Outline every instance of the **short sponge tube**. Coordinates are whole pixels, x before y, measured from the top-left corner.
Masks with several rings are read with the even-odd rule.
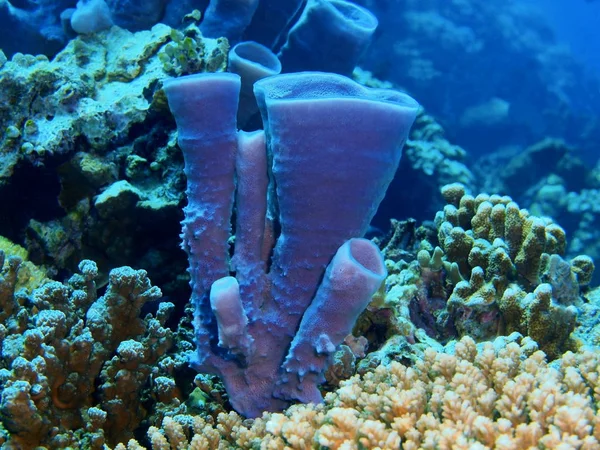
[[[285,73],[314,70],[338,73],[345,75],[351,75],[360,58],[367,48],[378,25],[378,20],[368,9],[345,0],[309,0],[296,24],[291,28],[286,42],[278,53]]]
[[[304,316],[307,320],[312,333],[328,334],[335,345],[339,345],[351,331],[359,315],[367,305],[373,295],[380,287],[387,275],[385,264],[379,248],[372,242],[363,238],[354,238],[347,241],[339,248],[326,271],[324,279],[313,301]]]
[[[248,333],[248,319],[241,302],[239,286],[237,281],[234,277],[228,276],[215,281],[212,285],[210,293],[210,300],[211,308],[216,318],[218,328],[219,346],[228,350],[234,354],[243,356],[247,358],[251,357],[253,340]]]
[[[238,112],[238,127],[242,128],[247,121],[259,111],[254,94],[253,89],[254,83],[260,79],[281,73],[281,64],[277,56],[268,48],[256,42],[250,41],[246,41],[238,44],[229,51],[228,71],[237,74],[241,77],[241,83],[240,98]]]
[[[319,402],[323,399],[317,387],[323,380],[323,373],[330,361],[331,356],[338,346],[351,331],[358,317],[368,304],[387,276],[387,272],[381,252],[375,244],[365,238],[354,238],[345,242],[338,250],[328,266],[323,280],[313,300],[304,315],[283,366],[287,379],[279,388],[278,393],[282,398],[299,400],[303,402]]]

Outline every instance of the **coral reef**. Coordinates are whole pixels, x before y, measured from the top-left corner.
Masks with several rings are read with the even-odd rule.
[[[166,45],[158,55],[165,71],[171,75],[178,76],[202,72],[215,72],[224,68],[225,60],[224,56],[229,53],[229,43],[226,38],[218,37],[214,40],[205,39],[197,25],[201,15],[197,10],[183,17],[184,23],[190,22],[183,30],[171,29],[170,36],[172,42]]]
[[[480,188],[487,192],[504,192],[521,203],[530,200],[526,195],[531,191],[546,184],[548,176],[555,176],[564,181],[568,191],[580,191],[587,183],[589,170],[574,148],[561,139],[551,138],[545,138],[523,149],[502,152],[486,155],[479,160],[474,168],[481,183]]]
[[[210,341],[198,352],[198,314],[194,323],[185,257],[178,240],[185,196],[184,164],[163,88],[165,78],[227,70],[229,42],[217,32],[214,40],[202,35],[202,6],[188,0],[108,1],[110,20],[103,1],[80,2],[101,7],[105,26],[112,20],[118,27],[78,36],[69,28],[76,0],[0,0],[0,23],[9,31],[0,40],[0,107],[0,377],[0,444],[4,448],[158,449],[459,448],[599,448],[600,290],[593,260],[600,258],[600,168],[579,158],[582,147],[597,159],[596,80],[588,82],[570,56],[554,47],[545,27],[528,13],[492,0],[483,6],[470,0],[420,2],[360,1],[379,13],[381,27],[368,54],[366,67],[392,81],[379,81],[367,70],[355,69],[352,77],[361,84],[378,88],[409,87],[428,107],[418,112],[398,172],[367,234],[384,253],[387,279],[345,339],[357,313],[341,301],[349,294],[369,299],[360,289],[337,289],[323,262],[316,282],[330,288],[306,312],[291,302],[270,311],[295,314],[297,321],[275,339],[260,330],[252,310],[260,300],[275,304],[285,296],[270,292],[272,277],[262,286],[240,253],[258,197],[235,208],[236,234],[219,240],[224,258],[241,279],[238,304],[230,300],[236,286],[232,277],[221,278],[206,329]],[[260,0],[255,19],[243,24],[243,38],[257,36],[277,53],[289,35],[282,24],[301,16],[299,0]],[[353,161],[345,156],[327,160],[323,149],[307,167],[321,170],[314,199],[302,210],[317,218],[324,196],[354,211],[354,204],[327,187]],[[280,413],[264,412],[265,405],[253,405],[251,420],[234,413],[250,379],[251,389],[267,384],[268,394],[287,388],[278,409],[298,400],[325,399],[322,404],[292,405]],[[289,370],[287,379],[246,378],[252,345],[258,342],[264,354]],[[208,355],[239,370],[242,388],[227,390],[223,380],[187,367]],[[340,52],[318,64],[341,63],[348,74],[373,30],[373,23],[351,54]],[[481,52],[494,51],[503,67],[527,67],[516,72],[493,71],[481,63]],[[307,36],[320,42],[309,56],[322,57],[334,41],[309,26]],[[273,258],[261,252],[262,276],[292,253],[288,246]],[[297,248],[311,255],[319,252],[306,243],[325,233],[320,223]],[[255,181],[244,182],[240,163],[236,189],[250,195]],[[349,137],[358,123],[323,127]],[[280,191],[267,194],[273,202],[289,181],[272,169]],[[285,267],[278,288],[299,285]],[[354,163],[356,180],[368,179],[364,163]],[[287,208],[282,202],[269,205],[269,220]],[[312,181],[306,167],[288,172]],[[326,123],[313,111],[303,122]],[[519,78],[519,90],[511,89],[506,77]],[[560,85],[548,76],[555,72],[566,75]],[[474,163],[473,154],[499,151]],[[17,51],[45,52],[50,57],[23,55]],[[260,134],[241,134],[240,140],[255,141]],[[306,131],[299,140],[316,149]],[[300,188],[300,201],[309,199],[309,188]],[[96,31],[85,19],[80,32]],[[343,191],[361,190],[357,181]],[[241,323],[254,333],[238,333]],[[358,256],[344,248],[346,260]],[[219,103],[205,117],[214,118]]]
[[[40,0],[35,2],[28,0],[3,0],[0,4],[0,23],[3,29],[9,31],[0,35],[0,48],[10,56],[18,52],[37,54],[55,54],[65,45],[66,36],[61,23],[60,13],[67,8],[74,7],[78,0]]]

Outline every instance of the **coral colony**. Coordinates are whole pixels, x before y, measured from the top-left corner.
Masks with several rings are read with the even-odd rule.
[[[513,114],[524,121],[523,104],[495,93],[468,107],[456,100],[464,91],[441,94],[436,66],[478,51],[479,43],[471,34],[482,22],[491,30],[499,23],[493,8],[503,7],[506,28],[524,12],[493,0],[473,8],[472,23],[460,24],[445,3],[434,2],[439,12],[408,2],[317,0],[183,1],[44,0],[0,2],[0,26],[22,37],[20,42],[0,36],[0,290],[0,442],[5,449],[447,449],[600,449],[600,291],[593,258],[600,256],[600,164],[583,162],[572,148],[556,136],[537,134],[555,126],[556,115],[594,137],[594,126],[575,121],[563,102],[557,112],[546,108],[536,127],[509,126]],[[489,136],[491,151],[476,163],[469,152],[446,136],[441,123],[457,125],[457,135]],[[511,60],[515,32],[495,35],[497,54]],[[496,81],[472,70],[474,97]],[[516,135],[539,136],[512,153],[507,143],[513,129]],[[433,29],[439,33],[431,52],[416,44],[418,35],[426,37]],[[410,23],[412,38],[394,40],[400,24]],[[551,48],[540,24],[535,49]],[[461,55],[441,51],[439,34],[447,49],[460,40]],[[545,53],[535,60],[555,69],[555,60]],[[459,70],[444,76],[451,85],[465,75]],[[403,80],[424,106],[399,89]],[[545,83],[542,73],[530,85]],[[360,63],[384,78],[356,66]]]

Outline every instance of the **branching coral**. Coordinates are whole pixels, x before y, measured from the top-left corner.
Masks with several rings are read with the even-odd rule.
[[[81,273],[71,277],[67,283],[47,282],[30,294],[23,290],[13,293],[18,278],[19,260],[11,256],[8,260],[8,267],[0,283],[2,298],[3,320],[0,326],[0,416],[9,435],[3,437],[8,445],[27,448],[43,445],[53,448],[70,447],[82,438],[88,448],[101,448],[106,440],[117,440],[127,436],[148,414],[142,406],[145,391],[151,388],[159,390],[158,384],[149,386],[149,375],[157,370],[153,367],[172,345],[172,332],[163,327],[174,305],[162,302],[155,316],[140,317],[141,308],[146,302],[159,299],[162,294],[158,288],[151,285],[145,271],[124,267],[111,271],[105,294],[97,299],[94,279],[97,275],[97,267],[92,261],[83,261],[79,267]],[[171,401],[166,394],[164,400]]]
[[[444,131],[440,124],[431,116],[422,111],[415,121],[415,127],[406,150],[406,155],[414,169],[429,177],[433,177],[440,187],[449,182],[458,180],[466,185],[472,185],[474,178],[464,162],[467,157],[467,152],[462,148],[449,142],[444,135]]]
[[[151,449],[222,449],[226,448],[255,449],[389,449],[393,448],[414,449],[512,449],[537,447],[595,449],[600,445],[600,415],[598,411],[600,384],[600,357],[597,352],[586,351],[566,354],[550,367],[543,354],[530,339],[513,336],[519,343],[500,340],[477,346],[471,338],[465,338],[455,344],[453,353],[427,350],[422,361],[410,367],[394,362],[343,382],[338,390],[327,395],[324,405],[293,406],[281,414],[267,414],[253,421],[244,421],[235,413],[221,413],[215,421],[198,417],[180,416],[165,418],[162,428],[151,427],[147,433]],[[131,440],[127,446],[120,444],[118,450],[144,448],[138,443]]]
[[[576,343],[568,338],[583,307],[581,292],[590,282],[595,267],[591,258],[581,255],[569,261],[562,258],[567,244],[563,229],[547,218],[538,218],[521,208],[508,197],[482,194],[475,197],[467,194],[463,185],[454,184],[443,187],[442,193],[448,204],[435,217],[438,246],[434,246],[435,238],[422,241],[414,262],[388,261],[387,292],[378,305],[390,307],[395,313],[395,330],[410,337],[415,333],[414,326],[424,329],[432,337],[443,340],[456,336],[468,335],[481,340],[516,331],[532,337],[551,358],[557,358],[566,348],[572,348]],[[386,257],[394,258],[398,250],[386,248]]]

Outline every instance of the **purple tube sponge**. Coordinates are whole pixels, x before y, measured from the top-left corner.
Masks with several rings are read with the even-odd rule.
[[[239,285],[235,277],[228,276],[215,281],[211,287],[210,296],[211,309],[215,316],[218,328],[219,346],[226,349],[238,357],[249,358],[253,351],[253,339],[249,336],[247,328],[248,323],[248,319],[241,300],[240,295]]]
[[[403,145],[416,115],[418,103],[409,96],[395,91],[366,88],[341,75],[312,72],[307,72],[267,78],[256,83],[255,92],[263,119],[269,149],[272,154],[272,173],[276,188],[281,232],[274,250],[271,272],[275,302],[296,299],[287,308],[290,314],[288,328],[296,329],[300,318],[314,295],[324,269],[340,246],[348,239],[363,236],[398,167]]]
[[[245,309],[251,311],[261,306],[266,280],[267,260],[263,250],[265,245],[271,246],[268,233],[264,233],[267,227],[267,196],[268,180],[266,147],[264,131],[260,130],[253,132],[239,132],[238,139],[238,152],[236,162],[237,189],[236,194],[236,231],[235,250],[231,263],[231,269],[236,272],[236,277],[239,282]]]
[[[253,116],[258,113],[258,108],[252,87],[257,80],[281,73],[281,63],[275,54],[268,48],[256,42],[248,41],[237,44],[230,50],[228,60],[228,71],[237,74],[241,77],[241,88],[238,115],[238,125],[241,129],[245,123]]]
[[[311,402],[318,403],[323,400],[317,386],[324,381],[323,374],[336,348],[352,330],[357,319],[387,276],[383,258],[378,248],[372,242],[365,239],[350,239],[339,248],[329,265],[315,297],[304,314],[283,366],[284,373],[276,394],[285,398],[293,398],[305,403]]]
[[[190,363],[199,370],[217,374],[223,379],[233,408],[249,417],[284,408],[293,400],[320,402],[318,387],[334,350],[351,330],[356,319],[387,274],[377,246],[362,238],[398,166],[401,150],[419,105],[405,94],[387,90],[368,89],[339,74],[301,73],[269,77],[255,83],[254,88],[266,132],[235,133],[235,114],[240,84],[239,77],[231,74],[194,75],[165,83],[165,90],[177,123],[188,176],[188,200],[182,234],[189,257],[195,320],[197,352]],[[236,278],[229,275],[227,260],[229,218],[232,211],[234,170],[237,181],[236,202],[236,242],[231,266]],[[281,229],[273,248],[272,229]],[[270,227],[271,221],[276,221],[280,227]]]
[[[244,34],[244,39],[258,42],[273,49],[278,47],[277,43],[285,40],[285,35],[293,23],[293,21],[302,9],[304,0],[261,0],[249,25]]]
[[[255,11],[259,3],[259,0],[211,0],[200,25],[200,29],[203,35],[210,38],[226,37],[230,42],[234,43],[240,40],[244,31],[251,21]]]
[[[196,307],[195,321],[204,321],[204,326],[196,325],[197,340],[206,344],[210,339],[208,324],[213,322],[213,317],[202,310],[209,308],[208,295],[212,282],[229,275],[228,256],[229,247],[228,240],[231,228],[230,222],[234,199],[237,138],[235,124],[240,86],[240,76],[228,73],[213,74],[198,74],[165,81],[164,86],[171,110],[176,120],[178,132],[178,143],[184,155],[188,204],[185,209],[185,217],[182,223],[182,246],[189,256],[189,272],[191,277],[192,297]]]
[[[378,24],[377,18],[367,9],[348,1],[340,0],[309,0],[296,24],[290,30],[285,45],[281,48],[279,55],[283,68],[283,72],[296,72],[306,70],[315,70],[350,75],[369,44]]]

